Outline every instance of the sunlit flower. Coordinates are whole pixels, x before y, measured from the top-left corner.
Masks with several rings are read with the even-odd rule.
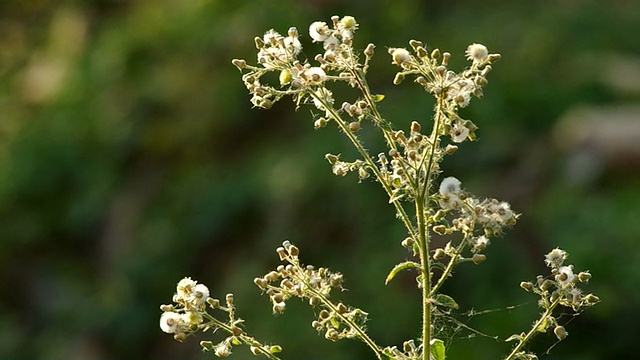
[[[562,266],[558,268],[558,273],[556,276],[556,278],[559,283],[562,287],[564,287],[574,282],[575,278],[575,276],[571,267],[572,266]]]
[[[467,55],[467,59],[476,63],[480,63],[487,59],[489,54],[488,55],[488,50],[484,45],[480,44],[475,44],[475,43],[468,46],[465,53]]]
[[[330,30],[326,23],[320,21],[316,21],[310,25],[309,30],[309,34],[314,42],[320,42],[325,40],[330,34]]]
[[[443,195],[450,194],[454,194],[460,192],[461,188],[461,183],[457,178],[453,177],[448,177],[444,179],[443,179],[440,185],[439,190],[440,194]]]
[[[453,142],[458,143],[460,143],[464,141],[468,136],[470,132],[470,130],[459,122],[455,122],[450,131],[450,135]]]
[[[175,312],[165,312],[161,315],[160,322],[160,327],[163,332],[168,333],[175,333],[179,325],[183,322],[182,318],[180,314]]]
[[[558,248],[556,248],[552,250],[552,251],[545,255],[545,263],[550,267],[560,267],[566,259],[567,259],[568,255],[565,251]]]
[[[389,51],[392,57],[392,63],[401,66],[405,63],[411,62],[411,57],[410,52],[403,48],[390,48]]]

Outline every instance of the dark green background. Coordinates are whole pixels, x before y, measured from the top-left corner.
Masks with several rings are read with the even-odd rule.
[[[427,124],[432,106],[428,96],[409,82],[397,88],[390,84],[395,72],[385,48],[404,47],[412,37],[453,54],[452,66],[463,66],[464,48],[475,41],[504,56],[493,68],[483,101],[474,100],[462,114],[480,126],[478,143],[464,143],[458,154],[444,164],[445,174],[456,176],[475,194],[507,200],[522,216],[518,225],[487,249],[488,261],[480,266],[462,266],[444,291],[456,297],[463,310],[503,310],[473,317],[468,323],[483,332],[504,338],[527,328],[537,312],[534,297],[518,288],[518,283],[545,271],[542,255],[558,245],[568,251],[577,269],[590,269],[594,277],[587,289],[601,296],[602,303],[566,325],[570,336],[541,359],[628,359],[639,353],[640,284],[640,154],[634,141],[571,142],[590,127],[584,120],[595,108],[605,114],[595,135],[620,128],[615,109],[640,104],[640,4],[636,1],[331,1],[114,0],[66,1],[0,1],[0,317],[0,359],[211,359],[213,354],[201,354],[195,338],[181,345],[158,329],[159,304],[170,302],[177,281],[188,275],[210,286],[213,297],[233,292],[249,332],[264,340],[284,345],[286,359],[372,359],[372,353],[359,342],[328,343],[311,328],[312,310],[293,299],[284,315],[272,317],[269,302],[251,282],[278,264],[274,248],[287,238],[299,246],[304,261],[344,272],[348,291],[340,295],[348,302],[370,312],[370,334],[384,345],[399,345],[419,332],[419,294],[408,272],[385,288],[382,281],[391,267],[408,256],[399,243],[405,237],[383,192],[372,181],[358,185],[354,176],[334,177],[322,155],[328,152],[354,154],[346,140],[333,128],[314,131],[308,107],[296,112],[288,99],[268,111],[253,109],[231,58],[255,59],[253,37],[272,27],[284,33],[291,26],[299,27],[308,57],[320,51],[305,34],[309,23],[336,15],[354,15],[361,26],[354,45],[362,50],[370,41],[378,45],[369,80],[375,92],[387,95],[380,107],[386,117],[405,129],[412,119]],[[454,339],[450,359],[500,359],[510,345],[461,333]],[[373,154],[383,150],[373,131],[362,133]],[[532,346],[541,353],[554,344],[552,336],[542,335]],[[579,121],[564,132],[558,131],[558,122],[572,112]],[[640,111],[632,107],[626,124],[640,124]],[[248,351],[237,349],[235,359],[252,359]],[[639,131],[623,131],[623,135],[640,137]]]

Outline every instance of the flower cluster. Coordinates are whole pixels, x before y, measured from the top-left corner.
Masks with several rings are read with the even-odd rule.
[[[264,36],[255,38],[255,43],[258,50],[257,58],[260,66],[252,66],[247,64],[245,60],[235,59],[232,63],[241,70],[250,70],[243,77],[244,84],[253,96],[251,100],[254,106],[269,109],[274,102],[286,95],[292,95],[298,104],[309,100],[319,108],[323,108],[328,104],[333,104],[332,93],[324,88],[318,88],[327,80],[334,80],[353,81],[353,77],[339,72],[348,67],[353,60],[351,44],[354,32],[359,27],[354,17],[348,16],[342,18],[332,17],[333,27],[331,28],[324,22],[314,22],[309,28],[309,34],[314,42],[322,42],[325,52],[316,56],[317,66],[313,66],[307,62],[302,62],[297,58],[303,48],[298,38],[298,31],[294,26],[289,29],[286,37],[281,35],[273,29],[266,32]],[[266,74],[274,71],[279,73],[280,88],[261,83],[261,78]],[[319,91],[310,96],[309,91]],[[328,76],[329,70],[336,73]]]
[[[539,274],[535,282],[523,282],[519,285],[527,291],[532,292],[540,296],[538,304],[544,311],[540,319],[536,322],[528,333],[514,334],[506,341],[518,341],[508,359],[537,359],[536,355],[523,351],[523,344],[539,333],[544,333],[551,328],[558,340],[562,340],[568,336],[567,330],[560,324],[559,319],[554,313],[554,309],[559,306],[570,308],[576,312],[580,312],[598,303],[600,299],[596,295],[583,293],[577,284],[589,282],[591,275],[588,271],[574,273],[574,265],[564,265],[568,255],[563,249],[555,248],[545,256],[545,262],[551,270],[551,275],[546,277]]]
[[[177,305],[161,305],[163,312],[160,319],[160,328],[166,333],[175,334],[174,337],[178,340],[182,340],[189,334],[197,330],[203,321],[203,313],[206,303],[209,298],[209,290],[205,285],[200,284],[188,277],[184,277],[177,285],[176,292],[172,299]]]
[[[316,319],[312,323],[312,327],[323,333],[326,338],[333,341],[345,338],[356,338],[362,335],[361,327],[366,321],[367,313],[360,309],[347,306],[341,302],[335,303],[330,300],[331,290],[335,288],[342,290],[343,275],[339,273],[333,272],[325,268],[316,268],[311,265],[303,265],[298,261],[299,249],[288,241],[284,241],[283,246],[276,249],[281,261],[286,261],[288,265],[279,265],[275,270],[254,279],[254,283],[265,293],[269,296],[272,303],[273,313],[284,313],[286,306],[286,301],[293,297],[306,299],[310,306],[319,308]]]

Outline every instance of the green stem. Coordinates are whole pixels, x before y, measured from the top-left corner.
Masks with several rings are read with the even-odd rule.
[[[239,335],[234,335],[238,339],[243,343],[247,345],[256,347],[260,352],[268,358],[272,360],[281,360],[279,357],[273,354],[269,351],[263,348],[263,344],[257,341],[253,338],[243,333]],[[233,331],[232,327],[225,323],[215,318],[207,313],[202,314],[216,327],[221,329],[233,335]]]
[[[337,307],[322,293],[317,291],[306,281],[306,277],[304,275],[304,270],[300,266],[298,261],[290,258],[286,259],[294,265],[298,272],[298,281],[302,282],[305,286],[312,294],[320,299],[322,303],[340,318],[344,323],[357,332],[359,338],[372,349],[378,359],[382,359],[383,354],[381,348],[368,336],[364,330],[350,319],[339,312]]]
[[[558,297],[546,310],[540,318],[532,327],[529,331],[519,342],[514,348],[511,352],[504,360],[510,360],[515,359],[515,356],[523,349],[524,345],[530,341],[539,331],[540,326],[550,317],[553,311],[560,301],[562,297]]]
[[[455,250],[455,254],[451,258],[445,269],[434,286],[431,289],[429,296],[430,297],[434,296],[444,283],[451,273],[456,264],[458,264],[458,257],[466,245],[468,239],[464,238]]]
[[[385,180],[375,163],[375,162],[363,147],[353,133],[349,130],[347,125],[333,107],[327,103],[313,91],[310,91],[311,96],[320,101],[327,112],[330,113],[332,119],[336,122],[338,126],[351,142],[360,154],[369,167],[373,172],[376,178],[388,195],[390,199],[393,197],[393,192],[389,184]],[[398,200],[392,202],[404,225],[410,235],[415,238],[415,233],[409,216]]]
[[[422,303],[423,307],[422,330],[423,352],[423,360],[430,360],[431,321],[431,303],[430,298],[431,288],[431,267],[429,253],[429,235],[425,215],[425,201],[420,195],[416,199],[416,211],[419,236],[418,244],[419,246],[419,254],[421,262],[422,274]]]

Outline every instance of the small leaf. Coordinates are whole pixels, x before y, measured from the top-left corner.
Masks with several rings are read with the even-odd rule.
[[[330,320],[331,324],[335,327],[334,328],[338,329],[340,327],[339,322],[335,319],[337,318],[333,317]]]
[[[430,348],[431,356],[436,360],[445,360],[445,346],[443,341],[439,339],[432,339],[430,342]]]
[[[385,95],[379,94],[375,94],[377,95],[372,95],[371,98],[374,102],[378,102],[382,101],[385,97]]]
[[[269,352],[273,354],[282,352],[282,347],[278,345],[274,345],[269,348]]]
[[[505,340],[505,342],[509,342],[519,340],[517,341],[522,341],[523,335],[524,334],[514,334]]]
[[[414,268],[420,269],[420,264],[411,261],[407,261],[396,265],[390,272],[386,279],[385,280],[385,285],[387,285],[396,275],[396,274],[405,269]]]
[[[437,305],[439,305],[455,309],[458,309],[459,306],[455,300],[451,297],[447,295],[441,294],[437,294],[433,300],[433,302]]]

